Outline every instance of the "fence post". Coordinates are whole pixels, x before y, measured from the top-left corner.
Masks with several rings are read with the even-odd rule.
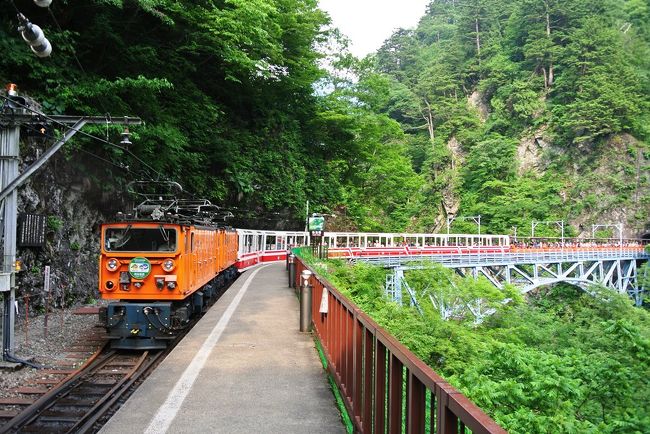
[[[295,288],[295,256],[292,252],[288,256],[288,284],[289,288]]]
[[[300,332],[306,332],[310,331],[312,319],[312,287],[309,282],[312,272],[308,270],[304,270],[301,274],[300,310]]]

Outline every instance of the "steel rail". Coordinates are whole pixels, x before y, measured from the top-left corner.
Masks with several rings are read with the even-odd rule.
[[[96,371],[96,367],[104,366],[104,362],[112,357],[114,352],[106,351],[105,347],[93,355],[91,359],[79,369],[50,390],[35,402],[24,410],[14,418],[6,423],[0,431],[0,434],[14,432],[33,422],[45,411],[50,408],[64,395],[66,395],[82,381],[84,377]]]
[[[133,354],[121,354],[112,350],[106,351],[55,387],[33,404],[2,427],[1,433],[20,432],[27,427],[39,427],[41,432],[74,433],[80,433],[92,431],[93,427],[116,403],[120,398],[129,393],[134,383],[155,368],[169,350],[159,351],[151,355],[149,351],[142,353],[133,364]],[[46,413],[53,410],[56,406],[68,407],[76,405],[61,402],[83,396],[81,389],[88,386],[100,387],[102,383],[93,383],[101,377],[113,377],[118,375],[122,377],[107,391],[91,404],[87,404],[90,408],[82,414],[63,417],[60,421],[52,420],[39,421],[52,417]],[[129,363],[129,369],[112,373],[102,373],[101,371],[111,364],[118,362],[122,359],[126,359]],[[59,424],[56,426],[43,427],[43,425]],[[85,405],[78,405],[79,409]]]
[[[22,426],[29,421],[37,410],[41,409],[45,406],[55,397],[57,393],[65,387],[78,379],[87,370],[106,349],[107,343],[100,348],[81,366],[62,380],[55,386],[29,406],[22,411],[17,415],[6,423],[0,428],[0,434],[8,433],[14,426],[18,425]]]
[[[187,333],[198,320],[200,316],[191,321],[191,326],[184,330],[172,341],[167,349],[158,351],[153,355],[149,352],[144,352],[130,368],[129,371],[117,372],[113,374],[99,374],[108,376],[123,375],[112,387],[96,400],[85,413],[76,417],[74,421],[67,421],[73,426],[69,427],[60,426],[60,429],[40,430],[40,432],[77,433],[94,432],[101,419],[113,410],[120,399],[131,394],[137,381],[144,379],[164,358]],[[39,417],[65,399],[76,389],[92,383],[92,376],[97,373],[120,357],[124,357],[132,361],[134,357],[133,353],[122,354],[110,349],[105,344],[81,367],[64,379],[36,401],[13,418],[0,427],[0,434],[22,432],[23,428],[36,422]]]
[[[144,364],[149,355],[149,351],[144,351],[132,369],[103,397],[85,414],[83,418],[72,427],[68,432],[84,433],[91,429],[96,422],[109,411],[113,404],[127,392],[132,384],[140,377],[144,374],[149,372],[150,369],[159,359],[161,352],[155,356],[145,366]]]

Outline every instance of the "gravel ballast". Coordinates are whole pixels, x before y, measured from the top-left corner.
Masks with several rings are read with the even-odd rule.
[[[79,306],[49,313],[48,320],[47,337],[45,333],[45,315],[30,316],[27,322],[24,317],[16,318],[14,338],[15,349],[14,356],[44,367],[52,369],[60,368],[69,369],[74,368],[63,363],[70,360],[65,356],[70,354],[72,345],[83,342],[83,337],[96,333],[100,333],[104,330],[98,326],[98,316],[90,314],[78,315],[73,313],[80,307]],[[16,370],[3,369],[0,373],[0,398],[21,396],[13,391],[14,387],[33,385],[36,380],[52,378],[52,375],[44,374],[43,370],[24,365]],[[82,363],[84,359],[78,359],[78,366]]]

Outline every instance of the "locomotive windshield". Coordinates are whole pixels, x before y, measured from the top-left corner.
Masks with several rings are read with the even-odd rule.
[[[165,228],[161,225],[156,228],[134,228],[130,225],[125,228],[106,228],[104,236],[104,246],[106,251],[115,252],[172,252],[176,251],[177,239],[177,231],[173,228]]]

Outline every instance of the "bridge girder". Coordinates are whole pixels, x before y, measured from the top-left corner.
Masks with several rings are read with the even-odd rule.
[[[637,275],[640,263],[649,259],[650,254],[642,251],[631,252],[623,250],[608,251],[550,252],[526,254],[510,253],[483,255],[479,254],[467,255],[454,254],[411,257],[405,256],[387,257],[350,258],[351,261],[361,261],[373,263],[389,268],[423,268],[422,261],[438,262],[445,267],[453,269],[461,276],[484,276],[495,286],[501,289],[506,284],[511,284],[520,288],[524,294],[543,286],[565,282],[576,285],[588,291],[587,286],[596,284],[604,286],[622,294],[628,294],[640,307],[646,288],[639,287]]]
[[[637,286],[637,259],[604,259],[603,260],[551,261],[530,262],[517,264],[495,264],[488,266],[482,264],[457,266],[453,264],[444,264],[445,267],[457,269],[460,275],[484,276],[495,286],[501,289],[506,284],[511,284],[521,288],[521,292],[525,294],[540,287],[564,282],[576,285],[586,290],[589,285],[602,285],[623,294],[627,294],[634,299],[637,305],[641,305],[642,301],[643,289]]]

